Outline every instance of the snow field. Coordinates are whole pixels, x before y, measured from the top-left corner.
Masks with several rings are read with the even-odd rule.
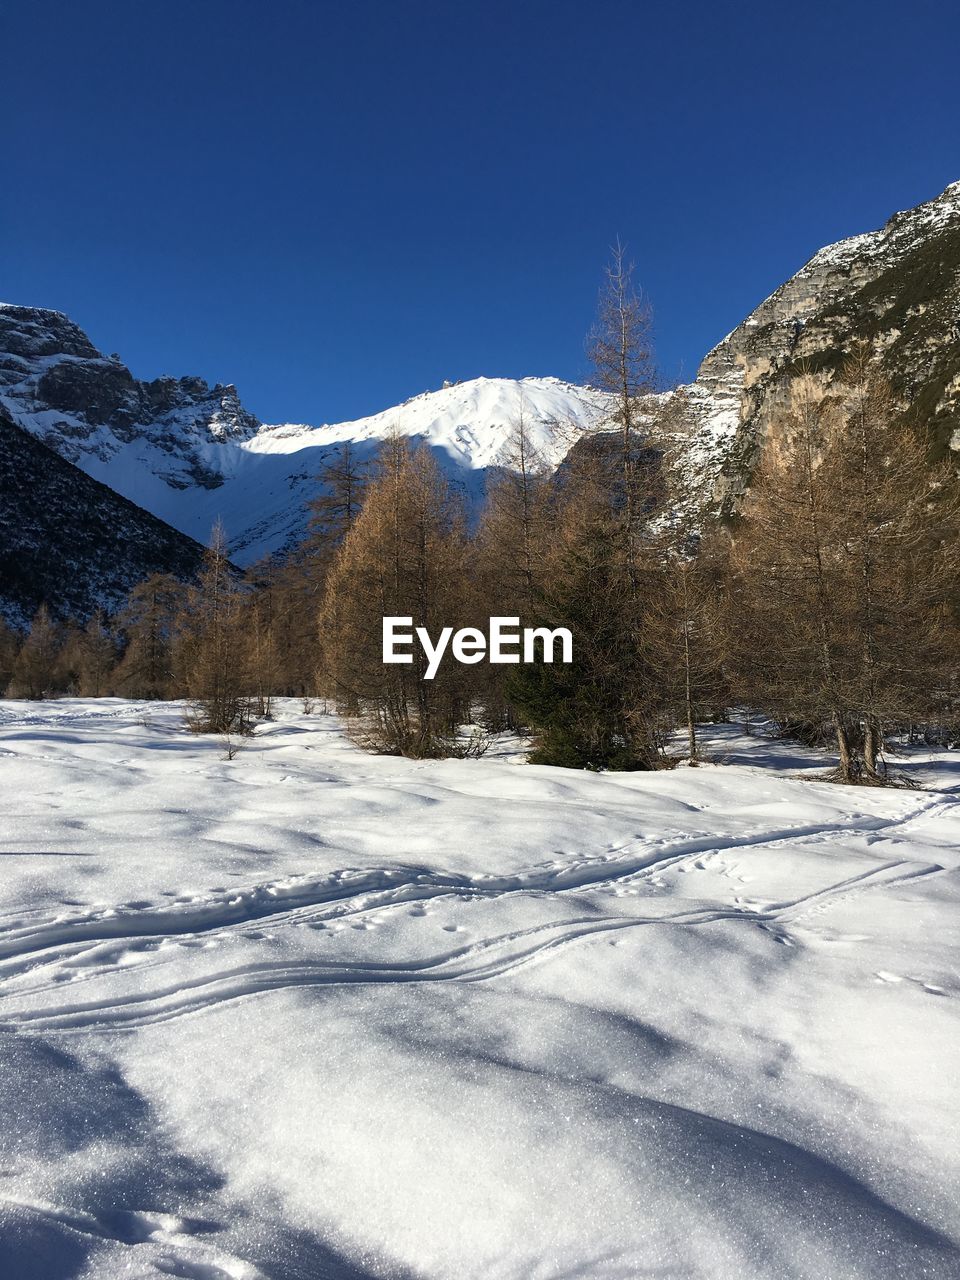
[[[557,1280],[561,1277],[948,1277],[960,1275],[957,931],[958,763],[948,753],[908,759],[929,790],[846,789],[809,780],[822,758],[729,725],[711,729],[719,765],[654,774],[591,775],[524,765],[516,742],[481,760],[417,762],[364,755],[347,741],[337,720],[285,702],[232,762],[216,740],[187,734],[176,704],[68,700],[0,704],[0,1275],[51,1277],[398,1277]]]

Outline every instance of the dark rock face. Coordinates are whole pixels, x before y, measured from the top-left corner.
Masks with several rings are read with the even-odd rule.
[[[115,431],[120,426],[128,429],[134,425],[141,406],[136,384],[129,372],[123,365],[96,360],[89,362],[59,362],[41,374],[36,385],[36,396],[47,406],[61,413],[82,417],[92,425],[112,425]]]
[[[3,351],[19,358],[26,364],[40,357],[65,355],[81,359],[99,359],[100,355],[80,328],[62,313],[29,307],[7,306],[0,309],[0,332],[3,336],[2,347]]]
[[[879,366],[889,378],[903,415],[928,424],[935,453],[960,448],[960,183],[954,183],[936,199],[893,217],[878,231],[854,237],[819,251],[798,273],[780,287],[703,360],[692,393],[698,411],[735,412],[735,427],[723,466],[727,503],[743,490],[768,433],[776,430],[777,417],[790,404],[792,376],[804,371],[828,388],[857,341],[872,343]]]
[[[202,457],[203,447],[211,442],[250,438],[261,427],[258,419],[244,409],[234,386],[218,384],[211,388],[201,377],[161,378],[141,383],[115,356],[103,357],[75,324],[60,313],[37,308],[2,305],[0,313],[0,399],[15,421],[70,461],[91,453],[105,461],[126,444],[142,439],[171,454],[171,464],[163,478],[176,489],[199,483],[208,489],[221,483],[221,479]]]
[[[154,572],[167,572],[187,581],[196,575],[204,551],[198,544],[85,474],[15,424],[0,405],[0,613],[16,625],[25,625],[43,602],[57,615],[85,621],[98,606],[109,611],[119,606],[134,585]]]

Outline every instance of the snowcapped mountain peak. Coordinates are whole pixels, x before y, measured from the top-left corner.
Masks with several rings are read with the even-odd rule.
[[[54,357],[88,359],[101,359],[100,354],[79,327],[63,312],[2,302],[0,306],[0,356],[0,375],[5,383],[20,367],[27,371],[30,361]]]
[[[547,376],[518,379],[479,377],[415,395],[398,406],[361,419],[316,427],[287,424],[263,426],[247,447],[256,452],[289,453],[311,446],[331,446],[345,441],[378,442],[396,432],[420,440],[444,454],[455,466],[471,471],[509,465],[517,429],[521,419],[534,450],[548,467],[557,465],[576,436],[596,423],[602,411],[603,394]]]
[[[863,271],[876,259],[892,260],[903,256],[911,250],[918,240],[948,229],[960,219],[960,180],[949,185],[940,195],[913,208],[895,213],[877,230],[855,235],[820,249],[801,270],[796,278],[806,279],[825,269],[846,270],[855,262]]]
[[[70,318],[54,310],[7,305],[0,308],[0,404],[12,421],[86,473],[184,533],[204,543],[217,519],[224,521],[234,558],[243,563],[284,548],[303,534],[309,501],[318,489],[317,477],[337,447],[348,440],[368,459],[396,431],[430,447],[450,479],[471,499],[480,499],[488,471],[511,464],[517,426],[522,416],[530,444],[546,468],[556,467],[578,435],[598,420],[604,397],[599,393],[550,377],[515,379],[481,377],[419,393],[400,405],[354,421],[314,426],[299,424],[264,425],[244,408],[234,384],[210,385],[200,377],[161,377],[147,383],[135,379],[117,356],[103,356]]]

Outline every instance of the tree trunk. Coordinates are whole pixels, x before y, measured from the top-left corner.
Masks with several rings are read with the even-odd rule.
[[[879,725],[872,719],[868,719],[865,725],[864,736],[864,767],[867,774],[874,778],[879,777],[878,761],[883,745],[883,736]]]
[[[852,783],[857,781],[857,771],[851,747],[848,727],[838,712],[834,711],[831,716],[836,735],[839,755],[839,771],[843,782]]]
[[[686,612],[687,602],[686,598],[687,594],[685,584],[684,597],[685,612],[683,622],[685,698],[688,738],[688,751],[691,764],[697,763],[697,745],[691,672],[691,658],[689,628],[689,622]]]

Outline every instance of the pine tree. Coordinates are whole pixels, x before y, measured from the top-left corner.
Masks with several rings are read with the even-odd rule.
[[[760,705],[785,722],[828,723],[836,740],[841,781],[876,780],[883,732],[928,712],[956,666],[951,647],[951,613],[960,512],[956,478],[947,464],[932,467],[923,433],[896,421],[888,388],[872,372],[868,358],[860,352],[828,396],[804,375],[795,380],[792,410],[778,426],[779,450],[768,446],[734,543],[731,607],[738,644],[734,669]]]
[[[20,635],[0,616],[0,697],[6,692],[13,675],[21,642]]]
[[[462,607],[463,518],[429,451],[398,436],[387,442],[375,481],[370,485],[363,508],[339,552],[329,575],[321,618],[321,655],[324,677],[340,703],[363,712],[363,734],[376,749],[417,756],[445,753],[456,720],[463,711],[463,685],[458,664],[446,662],[433,680],[425,680],[426,660],[420,646],[413,645],[411,665],[385,665],[382,660],[382,619],[387,616],[408,616],[435,636],[442,626],[457,626]]]
[[[218,522],[214,527],[196,587],[190,592],[186,610],[179,627],[180,660],[186,692],[192,706],[190,722],[195,731],[224,734],[250,732],[252,718],[242,636],[242,595],[227,554],[227,543],[223,526]]]
[[[646,488],[650,475],[643,458],[643,440],[652,396],[657,383],[652,342],[652,312],[647,302],[637,291],[633,282],[634,266],[627,261],[624,248],[618,240],[613,248],[601,290],[596,323],[587,343],[594,370],[593,382],[610,396],[611,410],[599,425],[602,430],[616,430],[619,436],[619,483],[616,504],[620,512],[628,574],[633,578],[636,572],[636,541],[648,507]]]
[[[567,520],[537,598],[535,625],[551,628],[566,627],[573,635],[573,662],[569,664],[537,662],[508,668],[507,695],[535,733],[531,762],[587,769],[631,769],[651,767],[655,754],[645,713],[644,679],[638,647],[633,588],[616,554],[621,542],[621,530],[606,521],[579,522]]]
[[[537,623],[551,627],[568,626],[574,637],[573,667],[541,664],[511,672],[507,685],[510,698],[536,730],[535,760],[596,768],[655,768],[660,754],[656,678],[642,650],[647,606],[658,590],[658,571],[647,546],[649,521],[656,498],[656,457],[645,440],[655,384],[650,309],[633,286],[633,271],[619,242],[614,248],[601,294],[597,322],[589,341],[596,385],[608,393],[611,408],[594,434],[577,443],[561,467],[554,482],[554,523],[549,535],[550,550],[537,591]]]
[[[176,619],[183,609],[186,587],[170,575],[156,574],[134,587],[117,619],[117,627],[123,639],[124,649],[114,680],[117,689],[127,698],[160,699],[175,696],[173,669],[173,650]]]
[[[41,699],[60,691],[59,668],[61,649],[61,637],[59,629],[53,621],[46,605],[41,605],[34,618],[29,632],[21,647],[14,666],[10,684],[12,696],[30,699]]]

